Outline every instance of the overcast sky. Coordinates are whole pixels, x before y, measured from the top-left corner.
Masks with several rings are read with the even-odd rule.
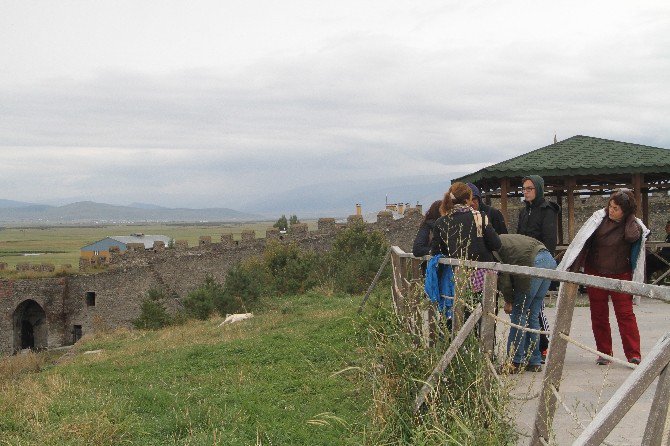
[[[670,148],[670,2],[612,1],[345,1],[116,1],[0,1],[0,199],[55,203],[86,199],[117,204],[139,201],[173,207],[240,206],[246,201],[299,186],[336,181],[412,175],[442,175],[447,179],[540,147],[578,134]]]

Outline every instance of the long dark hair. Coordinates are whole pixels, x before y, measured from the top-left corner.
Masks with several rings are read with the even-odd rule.
[[[440,208],[442,201],[440,200],[436,200],[438,201],[433,202],[426,213],[422,223],[424,223],[429,220],[437,220],[441,216],[440,212]]]

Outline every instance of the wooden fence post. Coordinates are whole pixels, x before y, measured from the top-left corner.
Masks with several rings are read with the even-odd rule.
[[[480,335],[483,352],[489,359],[493,358],[495,338],[495,320],[489,316],[489,313],[495,314],[495,306],[497,287],[497,274],[492,271],[487,271],[485,277],[484,284],[482,305],[483,309]]]
[[[488,313],[495,314],[495,310],[497,286],[497,274],[493,271],[487,271],[485,275],[483,293],[481,326],[480,339],[482,352],[486,361],[493,361],[495,342],[495,320]],[[491,389],[491,385],[495,378],[491,376],[491,372],[486,368],[483,379],[484,389]]]
[[[482,315],[482,307],[480,303],[470,316],[448,348],[420,390],[415,400],[413,409],[415,413],[420,409],[429,393],[434,387],[434,385],[437,381],[456,354],[458,350],[467,338],[468,334],[472,331]]]
[[[376,274],[367,291],[359,307],[358,312],[360,314],[363,308],[371,293],[375,287],[382,273],[388,262],[391,255],[392,250],[393,249],[389,248],[379,269]]]
[[[395,252],[391,252],[392,273],[392,277],[393,281],[392,286],[392,292],[394,307],[396,314],[402,323],[404,313],[404,308],[403,297],[401,293],[400,278],[399,269],[400,256]]]
[[[643,363],[634,370],[576,440],[572,446],[591,446],[600,445],[632,406],[667,365],[670,361],[670,331],[660,339],[650,351]],[[658,391],[653,402],[658,402],[657,396],[662,399],[665,387],[661,384],[660,395]],[[659,429],[662,433],[663,426]]]
[[[412,258],[411,261],[412,280],[415,281],[421,281],[422,278],[421,273],[421,266],[422,260],[418,258]]]
[[[642,443],[643,446],[662,446],[664,429],[668,420],[670,401],[670,364],[668,364],[660,374],[653,402],[651,407],[647,424]]]
[[[567,345],[567,341],[562,338],[559,333],[569,335],[571,327],[578,288],[577,284],[564,282],[560,284],[556,320],[551,338],[542,390],[537,409],[530,446],[542,446],[542,440],[548,444],[551,426],[556,408],[557,400],[551,388],[559,389],[562,375]]]

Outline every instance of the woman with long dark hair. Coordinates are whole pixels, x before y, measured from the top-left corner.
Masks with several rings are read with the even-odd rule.
[[[644,278],[644,240],[649,232],[642,222],[634,216],[638,207],[633,194],[629,189],[621,189],[613,192],[609,199],[607,208],[596,211],[580,230],[568,249],[557,270],[578,270],[583,263],[585,273],[602,277],[643,282]],[[641,359],[639,330],[633,308],[633,295],[590,287],[586,287],[590,303],[592,327],[598,351],[612,356],[612,340],[609,319],[608,297],[611,297],[626,358],[630,363],[639,364]],[[611,362],[603,357],[598,357],[597,364],[607,365]]]
[[[430,253],[432,234],[436,220],[441,217],[440,210],[441,200],[438,200],[432,203],[432,204],[426,213],[415,238],[412,252],[415,257],[422,257]]]

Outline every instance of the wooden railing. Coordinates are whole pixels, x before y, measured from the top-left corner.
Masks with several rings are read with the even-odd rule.
[[[655,379],[659,379],[643,438],[643,446],[660,446],[670,403],[670,331],[661,338],[638,367],[589,348],[570,338],[570,330],[579,285],[601,288],[670,302],[670,287],[599,277],[576,273],[490,262],[481,262],[444,258],[439,263],[462,267],[486,269],[482,300],[473,310],[466,321],[459,320],[459,289],[456,290],[452,331],[456,335],[415,398],[414,410],[418,411],[460,347],[481,319],[479,336],[482,353],[488,366],[487,383],[498,378],[493,361],[495,330],[496,321],[509,324],[496,316],[497,272],[561,281],[558,302],[540,398],[533,425],[531,445],[548,445],[551,426],[560,397],[559,391],[564,367],[567,344],[572,343],[593,353],[609,358],[635,369],[610,400],[583,431],[574,444],[583,445],[601,445],[613,429]],[[408,330],[422,340],[424,347],[431,347],[436,336],[436,310],[418,290],[422,289],[423,281],[420,271],[421,262],[431,257],[417,258],[395,246],[390,249],[392,268],[392,291],[394,311]]]

